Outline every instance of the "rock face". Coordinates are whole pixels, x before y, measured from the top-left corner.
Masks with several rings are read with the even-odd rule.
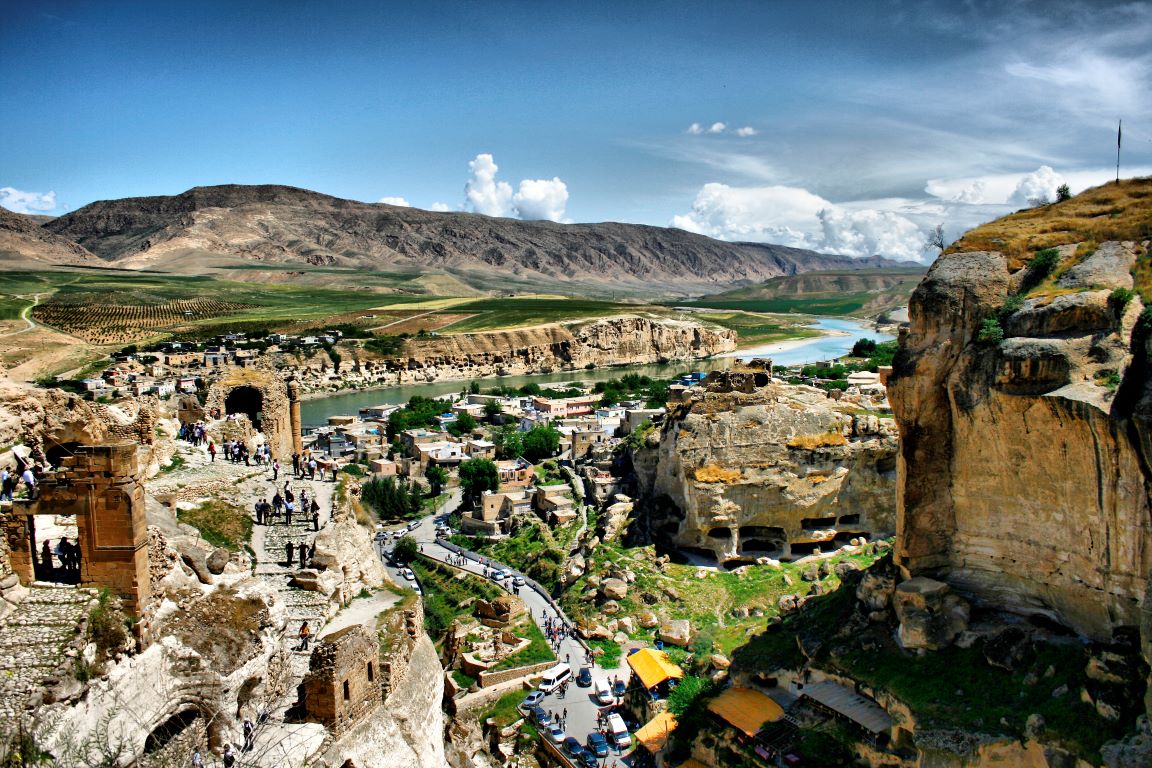
[[[893,264],[885,259],[855,259],[772,245],[722,242],[680,230],[617,223],[565,225],[544,221],[524,221],[459,213],[442,213],[341,199],[301,189],[277,185],[197,187],[175,196],[149,197],[96,202],[49,222],[44,229],[89,249],[100,258],[131,269],[226,256],[267,263],[360,267],[452,270],[457,274],[471,271],[575,284],[600,284],[648,294],[681,295],[783,275],[827,269],[855,270]]]
[[[899,621],[898,640],[903,648],[935,650],[949,645],[955,637],[967,628],[970,608],[966,602],[954,594],[948,584],[923,577],[916,577],[905,581],[896,588],[893,599],[896,615]]]
[[[1077,265],[1073,247],[1062,249],[1060,287],[1066,295],[1033,297],[1003,321],[1007,339],[998,345],[975,340],[983,320],[995,316],[1023,276],[1010,274],[1005,258],[996,252],[952,253],[940,257],[911,298],[911,326],[903,335],[888,390],[901,433],[899,520],[895,560],[907,575],[923,575],[942,580],[978,602],[1026,614],[1043,614],[1095,639],[1110,640],[1118,627],[1138,627],[1152,569],[1152,506],[1149,502],[1152,403],[1146,334],[1132,333],[1142,306],[1138,297],[1121,310],[1099,286],[1132,286],[1126,267],[1147,245],[1107,243]],[[1119,390],[1097,384],[1122,371]]]
[[[672,320],[654,320],[634,315],[591,321],[485,333],[448,335],[411,342],[400,363],[415,380],[424,375],[428,380],[521,374],[551,369],[583,369],[587,366],[607,366],[619,364],[641,364],[700,358],[735,350],[736,334],[731,330]]]
[[[657,535],[666,535],[679,547],[701,551],[723,562],[755,562],[760,557],[793,558],[847,544],[854,538],[890,533],[895,530],[896,436],[891,421],[860,413],[858,403],[830,401],[823,390],[769,383],[745,393],[738,391],[700,391],[671,410],[663,426],[655,463],[638,457],[636,464],[642,492],[651,497],[666,496],[677,510],[653,521]],[[640,466],[655,467],[652,475],[641,473]]]
[[[74,265],[81,264],[100,264],[97,257],[71,240],[46,230],[32,218],[0,208],[0,265],[27,268],[29,263]]]

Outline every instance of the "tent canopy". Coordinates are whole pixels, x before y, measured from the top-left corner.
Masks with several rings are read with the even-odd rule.
[[[676,718],[670,712],[664,711],[659,713],[638,730],[634,734],[637,741],[650,753],[654,755],[661,751],[667,743],[668,739],[677,726]]]
[[[670,661],[666,653],[652,649],[646,648],[627,656],[628,664],[646,689],[650,689],[670,679],[681,679],[684,675],[683,670],[675,664]]]
[[[730,688],[709,703],[708,708],[713,713],[748,736],[753,736],[768,722],[775,722],[783,718],[784,712],[780,705],[763,693],[749,688]]]

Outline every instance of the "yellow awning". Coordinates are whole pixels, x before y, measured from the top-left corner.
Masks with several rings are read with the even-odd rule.
[[[709,768],[706,766],[702,763],[694,758],[690,758],[680,765],[679,768]]]
[[[683,670],[670,661],[666,653],[652,649],[644,648],[627,657],[628,664],[646,689],[652,688],[669,679],[681,679],[684,675]]]
[[[677,728],[677,722],[674,716],[669,712],[665,711],[659,713],[647,723],[634,733],[637,742],[644,746],[647,751],[654,755],[661,751],[666,744],[670,735]]]
[[[748,736],[753,736],[768,722],[776,722],[784,716],[784,711],[776,702],[766,695],[755,690],[747,688],[730,688],[710,702],[708,706],[709,710]]]

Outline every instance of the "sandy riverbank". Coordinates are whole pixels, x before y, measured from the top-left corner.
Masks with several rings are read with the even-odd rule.
[[[826,330],[818,335],[781,341],[769,344],[742,348],[717,356],[725,358],[733,358],[770,357],[784,352],[804,347],[811,344],[815,341],[823,338],[852,336],[852,334],[844,331],[834,330]]]

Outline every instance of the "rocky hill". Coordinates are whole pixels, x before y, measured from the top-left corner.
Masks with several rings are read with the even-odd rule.
[[[98,264],[99,260],[91,253],[68,238],[57,235],[43,228],[37,219],[45,218],[21,215],[0,207],[0,266],[7,265],[18,268],[27,268],[31,266]]]
[[[564,285],[612,285],[616,290],[674,295],[713,292],[777,276],[822,269],[855,269],[888,265],[884,258],[856,259],[773,245],[723,242],[675,229],[616,223],[566,225],[545,221],[523,221],[460,213],[442,213],[341,199],[293,187],[227,185],[195,188],[176,196],[134,198],[96,202],[45,224],[45,229],[82,245],[105,261],[121,267],[189,270],[189,265],[218,263],[222,260],[281,265],[313,265],[381,270],[396,269],[442,270],[462,275],[504,275]]]

